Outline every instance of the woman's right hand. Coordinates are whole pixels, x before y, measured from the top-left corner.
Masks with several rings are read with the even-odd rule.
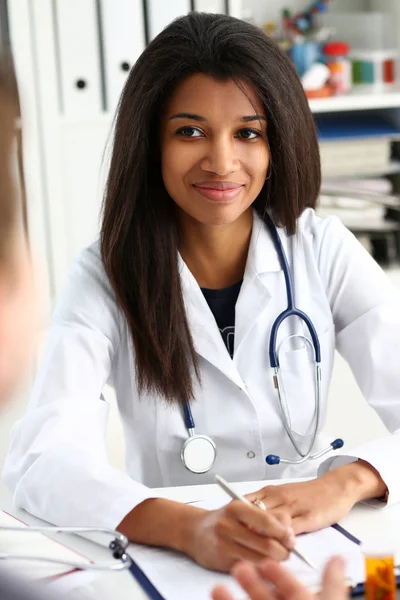
[[[295,536],[290,524],[291,520],[289,516],[281,511],[263,511],[257,507],[235,500],[222,508],[214,511],[203,511],[195,516],[185,550],[188,555],[205,568],[228,573],[237,561],[242,560],[256,564],[268,557],[278,561],[284,560],[288,557],[289,551],[295,544]]]

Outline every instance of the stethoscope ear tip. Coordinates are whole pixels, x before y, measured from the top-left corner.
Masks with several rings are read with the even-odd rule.
[[[272,455],[267,455],[265,460],[268,465],[275,465],[280,464],[280,460],[281,460],[279,456],[270,454]]]
[[[344,446],[344,442],[343,439],[337,438],[339,439],[334,440],[331,444],[332,449],[334,449],[334,450],[342,448]]]

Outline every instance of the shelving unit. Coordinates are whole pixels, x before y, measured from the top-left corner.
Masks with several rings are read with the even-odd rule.
[[[365,177],[366,175],[369,177],[378,177],[391,175],[400,174],[400,161],[394,159],[388,166],[381,169],[375,170],[362,171],[354,172],[351,174],[342,175],[341,177],[344,181],[347,179],[355,179]]]
[[[329,98],[315,99],[310,100],[309,103],[312,112],[316,114],[321,113],[328,113],[348,111],[357,111],[392,108],[396,108],[400,107],[400,87],[393,87],[379,92],[375,91],[367,90],[360,91],[356,89],[347,95],[333,96]]]
[[[319,115],[326,115],[330,114],[339,115],[344,113],[357,114],[364,111],[383,116],[395,125],[400,126],[400,86],[377,92],[370,90],[354,91],[346,95],[336,96],[329,98],[310,100],[309,105],[317,120]],[[361,210],[359,220],[350,219],[346,224],[355,235],[361,238],[367,237],[370,241],[370,246],[376,259],[384,263],[400,260],[400,211],[397,217],[397,202],[396,210],[390,209],[391,215],[391,220],[375,220],[363,219]],[[345,192],[345,181],[351,179],[381,177],[389,177],[393,185],[392,201],[399,194],[398,206],[400,209],[400,135],[395,134],[388,136],[391,142],[393,158],[389,165],[375,170],[367,169],[332,177],[336,180],[343,180],[344,186],[342,197],[352,198],[352,191]],[[326,194],[323,185],[323,193]]]
[[[98,109],[82,113],[78,110],[69,111],[62,107],[62,77],[58,53],[58,33],[54,21],[54,0],[7,0],[11,42],[21,95],[22,117],[24,128],[23,156],[28,204],[28,222],[31,245],[37,252],[42,263],[47,266],[51,295],[56,296],[60,292],[72,260],[78,251],[97,237],[99,228],[99,215],[108,155],[104,150],[112,129],[114,114]],[[384,114],[400,129],[400,78],[399,85],[381,92],[357,90],[345,96],[310,100],[310,107],[315,116],[331,113],[374,111]],[[283,7],[299,10],[306,4],[306,0],[229,0],[231,13],[238,17],[243,9],[251,9],[257,24],[276,18]],[[400,0],[331,0],[328,10],[339,11],[380,10],[389,12],[397,33],[397,46],[400,52]],[[395,194],[400,192],[400,142],[393,141],[394,154],[392,162],[378,172],[368,172],[370,176],[388,175],[393,182]],[[169,0],[168,7],[183,6],[179,0]],[[159,0],[160,7],[164,7],[164,0]],[[94,4],[98,0],[84,0]],[[352,176],[364,175],[356,172]]]

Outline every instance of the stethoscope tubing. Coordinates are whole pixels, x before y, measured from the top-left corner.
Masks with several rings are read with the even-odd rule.
[[[319,458],[332,450],[343,446],[343,440],[334,440],[329,447],[313,454],[312,452],[318,433],[320,422],[322,390],[321,385],[321,348],[317,332],[309,316],[295,306],[293,285],[290,266],[277,230],[269,214],[265,213],[264,220],[270,232],[284,275],[287,298],[287,307],[275,320],[272,326],[269,343],[269,358],[270,366],[273,372],[274,385],[277,390],[280,411],[284,428],[294,448],[299,455],[300,459],[283,459],[274,455],[269,455],[265,458],[268,464],[276,464],[283,463],[296,465]],[[306,452],[302,451],[296,439],[284,409],[280,379],[280,372],[279,355],[277,347],[277,339],[280,326],[288,317],[297,317],[304,322],[312,340],[302,335],[290,337],[300,337],[313,348],[315,369],[315,412],[313,418],[315,420],[314,429]],[[189,402],[185,402],[183,408],[185,424],[189,437],[185,444],[191,439],[196,438],[195,425]],[[184,460],[184,452],[181,455],[184,466],[191,470]],[[274,462],[268,462],[271,457]]]
[[[16,553],[0,552],[0,560],[15,560],[43,562],[67,566],[72,569],[106,571],[104,570],[117,571],[121,571],[129,568],[132,564],[132,560],[126,552],[129,542],[128,538],[119,532],[102,528],[74,526],[67,527],[47,526],[29,526],[25,527],[15,526],[0,526],[0,531],[9,531],[23,533],[61,533],[75,534],[92,533],[102,533],[110,536],[114,538],[108,546],[115,560],[108,562],[91,562],[85,563],[77,561],[58,559],[50,557]]]

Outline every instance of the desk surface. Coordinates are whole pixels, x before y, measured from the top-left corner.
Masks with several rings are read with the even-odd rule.
[[[397,563],[400,563],[400,504],[391,507],[379,509],[365,505],[357,505],[348,516],[342,520],[341,524],[362,541],[371,541],[386,538],[394,542],[397,550]],[[147,597],[139,586],[128,572],[113,573],[103,572],[94,578],[85,589],[85,596],[96,598],[96,600],[112,600],[116,597],[120,600],[146,600]],[[156,490],[157,495],[180,501],[187,502],[206,499],[222,494],[220,488],[215,485],[204,485],[200,486],[188,486],[176,488],[164,488]],[[64,543],[91,559],[100,561],[109,560],[109,550],[93,542],[77,536],[69,536],[62,539]],[[9,500],[3,500],[0,496],[0,507],[29,524],[45,524],[44,522],[21,510],[13,508]],[[239,485],[243,493],[253,491],[269,483],[279,483],[275,482],[254,482]],[[283,479],[280,483],[286,483]]]

